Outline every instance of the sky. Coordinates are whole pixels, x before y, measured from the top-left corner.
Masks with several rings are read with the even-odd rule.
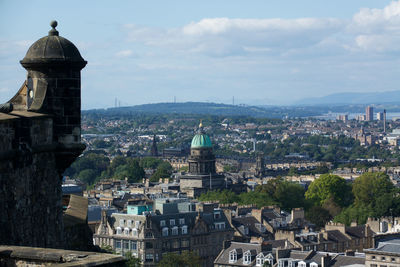
[[[304,98],[325,96],[333,93],[348,92],[381,92],[398,90],[400,82],[400,1],[370,0],[248,0],[204,0],[200,1],[184,0],[156,0],[83,1],[79,0],[57,1],[41,1],[0,0],[0,103],[6,102],[15,94],[26,77],[26,71],[19,63],[31,44],[48,33],[50,20],[57,20],[59,34],[75,44],[88,64],[82,71],[82,109],[113,107],[116,99],[121,106],[163,102],[201,101],[231,104],[234,97],[235,104],[266,105],[283,105],[292,104]]]

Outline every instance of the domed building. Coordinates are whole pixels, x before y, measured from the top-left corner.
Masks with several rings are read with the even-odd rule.
[[[209,190],[219,190],[227,187],[226,181],[224,175],[218,174],[216,173],[215,160],[215,155],[213,154],[212,143],[210,138],[204,131],[202,123],[201,122],[197,133],[193,138],[191,143],[190,154],[188,161],[189,167],[188,173],[180,177],[180,187],[182,192],[186,192],[191,197],[196,197]]]

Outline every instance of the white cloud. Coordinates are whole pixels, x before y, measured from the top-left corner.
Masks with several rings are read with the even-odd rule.
[[[116,56],[122,58],[124,57],[128,57],[132,55],[133,54],[132,50],[123,50],[118,52],[117,51]]]

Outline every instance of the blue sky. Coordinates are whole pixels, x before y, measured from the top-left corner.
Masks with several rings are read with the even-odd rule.
[[[327,95],[338,92],[379,92],[397,90],[400,83],[399,67],[400,59],[400,1],[357,0],[313,1],[305,0],[215,1],[132,1],[34,1],[0,0],[0,102],[4,102],[13,96],[25,78],[26,73],[19,63],[32,43],[46,34],[50,28],[49,22],[56,18],[60,35],[75,43],[88,63],[82,74],[82,105],[83,109],[112,107],[116,97],[125,105],[173,101],[175,95],[177,101],[209,101],[221,103],[231,103],[233,95],[236,103],[257,104],[291,104],[303,98]]]

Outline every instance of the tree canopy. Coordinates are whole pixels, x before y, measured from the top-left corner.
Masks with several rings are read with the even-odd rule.
[[[351,204],[352,198],[351,190],[351,186],[346,182],[346,180],[336,175],[330,174],[323,174],[312,182],[309,187],[305,194],[306,199],[311,200],[314,205],[318,205],[322,206],[326,201],[331,200],[335,203],[341,207],[345,207]]]

